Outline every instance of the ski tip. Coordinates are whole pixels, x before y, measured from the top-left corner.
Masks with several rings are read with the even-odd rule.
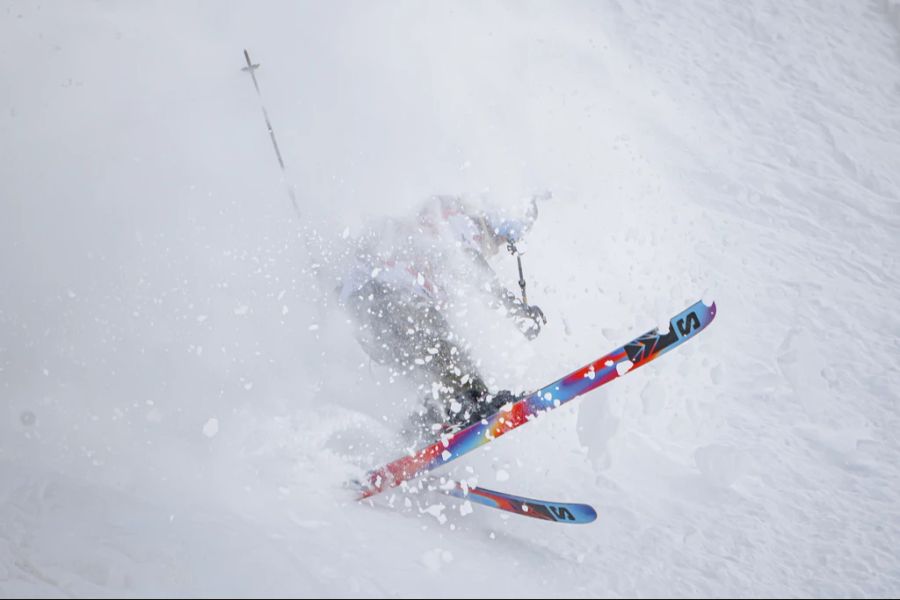
[[[558,519],[557,522],[571,524],[588,524],[593,522],[597,519],[598,514],[592,506],[585,504],[571,504],[569,507],[573,518],[567,519]]]
[[[698,301],[691,307],[686,312],[697,309],[696,315],[700,318],[702,325],[701,329],[714,320],[717,312],[717,306],[715,301],[712,298],[704,297]]]

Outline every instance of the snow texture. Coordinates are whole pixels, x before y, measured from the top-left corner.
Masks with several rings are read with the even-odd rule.
[[[433,2],[6,2],[0,8],[0,596],[620,597],[900,596],[900,310],[900,12],[896,1],[844,2],[783,1]],[[401,491],[358,504],[344,482],[406,450],[396,431],[418,403],[418,390],[368,360],[334,301],[335,253],[373,218],[409,216],[432,193],[467,193],[511,205],[542,189],[553,191],[528,237],[527,290],[550,322],[531,344],[492,311],[459,314],[460,329],[494,389],[532,390],[602,355],[702,298],[715,298],[719,317],[701,336],[661,359],[441,469],[440,474],[480,480],[512,494],[593,503],[601,515],[592,526],[566,527],[501,513],[436,493]],[[280,172],[255,91],[242,63],[244,47],[261,66],[255,73],[288,170]],[[515,260],[499,255],[492,264],[516,291]],[[300,219],[293,213],[285,185],[296,188]]]

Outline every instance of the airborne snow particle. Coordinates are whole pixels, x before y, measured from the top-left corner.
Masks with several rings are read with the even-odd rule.
[[[444,504],[440,503],[438,504],[430,505],[424,509],[420,509],[420,513],[428,514],[435,517],[438,521],[438,523],[443,525],[446,522],[447,518],[442,512],[447,508]]]
[[[621,376],[628,372],[633,366],[633,363],[629,360],[626,359],[616,364],[616,370],[619,376]]]
[[[214,437],[218,432],[218,421],[215,417],[210,417],[204,425],[202,430],[204,435],[209,438]]]

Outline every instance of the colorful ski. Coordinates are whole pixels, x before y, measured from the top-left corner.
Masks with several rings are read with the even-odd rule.
[[[716,314],[716,304],[707,305],[701,301],[694,304],[670,320],[668,331],[662,332],[654,329],[606,355],[516,402],[512,406],[424,448],[369,472],[360,488],[360,499],[367,498],[445,464],[534,419],[544,412],[551,410],[628,372],[644,365],[695,336],[713,320]]]
[[[594,508],[586,504],[563,502],[550,502],[542,500],[517,496],[480,487],[468,485],[458,481],[433,479],[426,482],[427,489],[432,489],[463,500],[467,500],[493,508],[536,519],[568,524],[585,524],[593,522],[598,517]]]

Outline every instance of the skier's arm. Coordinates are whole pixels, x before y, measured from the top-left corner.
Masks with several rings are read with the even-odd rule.
[[[471,250],[471,256],[474,262],[486,277],[486,290],[489,294],[489,305],[493,308],[501,307],[506,310],[506,315],[514,320],[522,333],[529,339],[533,339],[539,335],[544,317],[540,307],[525,304],[519,297],[503,285],[496,274],[483,255]]]

